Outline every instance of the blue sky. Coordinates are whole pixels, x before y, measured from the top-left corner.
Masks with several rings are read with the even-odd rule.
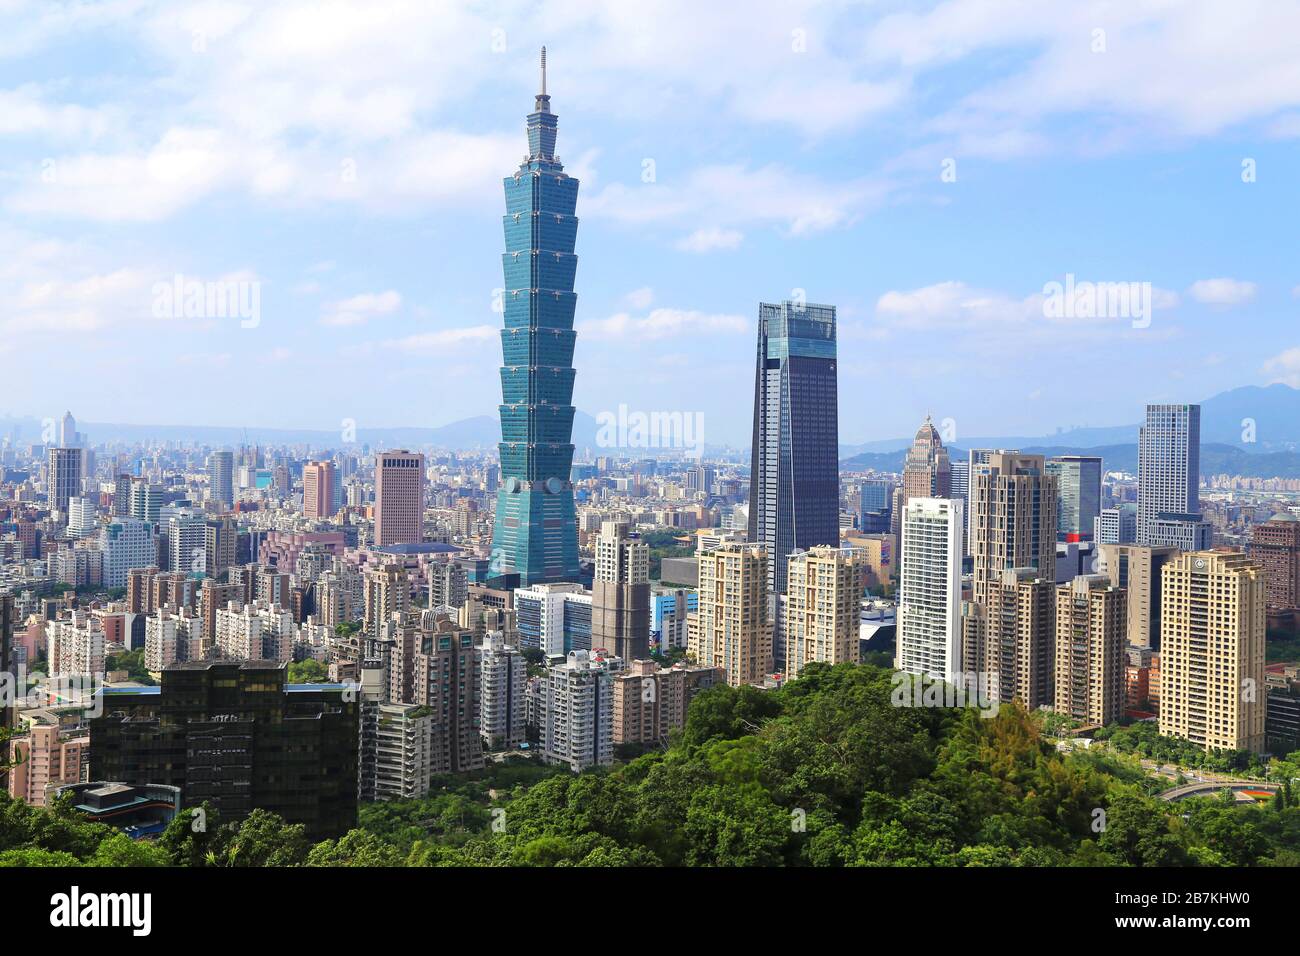
[[[593,414],[618,407],[703,412],[708,441],[748,440],[757,302],[805,294],[840,307],[840,423],[846,443],[910,434],[924,415],[954,419],[958,435],[1045,434],[1064,426],[1134,423],[1145,401],[1199,400],[1236,385],[1300,381],[1300,258],[1297,253],[1300,153],[1300,4],[1278,0],[1215,2],[984,0],[944,3],[620,3],[172,2],[0,3],[0,341],[0,414],[51,416],[69,408],[82,420],[320,428],[439,424],[496,410],[503,178],[525,152],[523,122],[537,84],[537,48],[547,44],[561,159],[579,179],[577,406]],[[1157,307],[1147,328],[1125,319],[1046,321],[1040,294],[1070,272],[1082,280],[1151,282]],[[186,278],[259,283],[261,322],[152,316],[155,285]]]

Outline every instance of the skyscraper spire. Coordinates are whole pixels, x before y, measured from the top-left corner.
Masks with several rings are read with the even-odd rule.
[[[546,96],[546,48],[544,45],[541,49],[540,61],[541,67],[541,94]]]
[[[536,97],[535,112],[544,113],[549,113],[549,97],[546,86],[546,49],[544,45],[541,49],[540,63],[541,83],[540,91]]]

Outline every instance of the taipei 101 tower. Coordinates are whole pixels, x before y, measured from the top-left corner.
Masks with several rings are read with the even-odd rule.
[[[528,154],[516,172],[503,181],[506,199],[503,308],[504,312],[500,459],[502,481],[498,492],[490,569],[493,576],[518,574],[519,586],[579,579],[576,515],[571,478],[575,333],[576,203],[579,181],[566,175],[555,151],[557,124],[546,89],[546,48],[541,49],[541,90],[527,119]]]

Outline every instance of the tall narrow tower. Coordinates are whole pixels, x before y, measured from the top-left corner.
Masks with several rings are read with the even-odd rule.
[[[521,587],[543,582],[577,580],[579,569],[576,519],[571,479],[574,369],[573,365],[577,220],[574,214],[579,182],[565,174],[555,152],[557,121],[546,92],[546,61],[542,48],[541,90],[527,119],[528,154],[516,172],[504,180],[506,202],[503,307],[504,312],[500,459],[502,478],[495,515],[491,569],[494,575],[518,573]]]

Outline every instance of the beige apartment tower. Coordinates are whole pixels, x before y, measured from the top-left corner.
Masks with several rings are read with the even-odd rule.
[[[721,669],[728,684],[738,686],[761,682],[771,667],[773,624],[769,615],[767,555],[762,546],[747,544],[729,544],[699,556],[698,611],[689,616],[689,653],[697,664]]]
[[[1044,580],[1054,581],[1057,520],[1057,478],[1044,472],[1044,456],[999,451],[989,454],[987,462],[976,465],[969,478],[970,544],[973,561],[973,600],[985,605],[991,588],[1008,569],[1034,568]]]
[[[1081,575],[1056,589],[1056,625],[1054,710],[1087,724],[1101,726],[1117,721],[1124,711],[1127,618],[1125,591],[1114,586],[1107,575]]]
[[[1181,552],[1172,547],[1154,547],[1131,544],[1101,544],[1099,548],[1098,572],[1106,574],[1113,585],[1126,590],[1126,639],[1128,644],[1138,647],[1154,649],[1158,646],[1161,615],[1160,610],[1161,593],[1160,576],[1161,568]]]
[[[797,678],[804,665],[816,662],[831,664],[859,662],[859,636],[864,557],[856,551],[822,546],[790,555],[787,568],[787,586],[784,615],[786,639],[786,677]]]
[[[420,543],[423,539],[423,516],[425,455],[401,449],[377,453],[375,472],[374,545],[378,547],[395,544]]]
[[[326,519],[333,515],[337,476],[334,461],[310,461],[303,468],[303,512],[306,517],[316,519]]]
[[[997,699],[1005,702],[1018,701],[1031,710],[1052,703],[1055,644],[1055,584],[1032,568],[1008,569],[988,588],[988,603],[964,602],[961,609],[962,652],[965,671],[988,676],[991,687],[997,687]]]
[[[1244,554],[1230,551],[1201,551],[1182,554],[1165,565],[1161,578],[1161,667],[1159,733],[1186,739],[1207,749],[1231,749],[1263,752],[1265,741],[1266,692],[1265,687],[1265,633],[1267,590],[1264,571]]]
[[[604,648],[626,662],[648,658],[650,621],[649,547],[642,541],[630,535],[628,521],[604,521],[595,545],[596,561],[592,587],[592,649]]]

